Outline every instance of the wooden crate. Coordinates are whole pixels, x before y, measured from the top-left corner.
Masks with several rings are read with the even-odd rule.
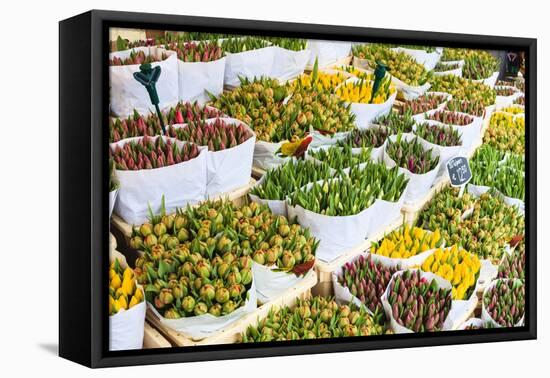
[[[144,330],[143,349],[167,348],[173,347],[172,346],[161,334],[161,333],[146,321],[145,320]]]
[[[256,183],[255,179],[251,178],[249,183],[234,190],[230,192],[224,193],[217,196],[210,198],[213,200],[225,198],[233,202],[237,206],[243,205],[247,200],[247,195],[251,187]],[[126,222],[118,215],[113,213],[111,219],[111,225],[125,237],[127,245],[128,244],[132,234],[132,225]]]
[[[312,291],[314,295],[324,296],[327,297],[333,295],[332,274],[344,264],[370,248],[372,243],[380,240],[388,233],[402,225],[403,221],[403,217],[399,217],[387,226],[382,228],[369,238],[360,244],[346,252],[338,258],[329,263],[317,260],[315,266],[318,277],[318,282]]]
[[[255,166],[253,166],[252,169],[252,176],[257,180],[259,180],[266,172],[267,171],[263,169]]]
[[[239,335],[246,331],[248,326],[257,324],[258,320],[267,316],[270,310],[275,307],[290,306],[294,304],[296,299],[308,299],[311,295],[311,289],[317,284],[317,275],[312,269],[304,278],[300,283],[269,302],[260,306],[254,311],[220,331],[208,337],[201,340],[195,340],[164,325],[160,321],[151,311],[147,311],[147,318],[150,323],[161,332],[164,337],[171,343],[176,346],[216,345],[219,344],[229,344],[237,342]]]

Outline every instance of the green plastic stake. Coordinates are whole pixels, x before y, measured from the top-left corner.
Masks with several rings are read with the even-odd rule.
[[[384,78],[386,73],[388,70],[388,66],[383,63],[379,62],[376,62],[376,67],[374,71],[375,80],[374,81],[372,93],[369,102],[370,104],[373,101],[379,88],[383,78]]]
[[[150,63],[144,63],[139,66],[140,71],[133,74],[134,78],[141,84],[145,87],[149,95],[151,101],[155,108],[160,121],[161,126],[163,134],[166,134],[166,130],[162,114],[158,105],[159,103],[159,98],[156,87],[156,83],[160,77],[161,71],[161,67],[159,66],[152,67]]]

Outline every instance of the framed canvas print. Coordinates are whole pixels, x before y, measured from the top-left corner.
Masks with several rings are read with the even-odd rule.
[[[536,333],[536,40],[519,38],[102,11],[95,10],[60,22],[60,356],[88,366],[99,367],[532,339]]]

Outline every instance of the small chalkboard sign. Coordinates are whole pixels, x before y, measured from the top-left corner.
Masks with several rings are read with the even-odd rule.
[[[471,169],[470,171],[469,163],[467,158],[458,156],[450,159],[447,163],[447,169],[450,179],[452,187],[459,187],[467,184],[471,180],[472,176]]]
[[[468,159],[464,157],[459,156],[450,159],[446,165],[452,187],[460,187],[459,197],[461,197],[463,193],[466,184],[470,181],[472,177],[472,173],[469,164]]]

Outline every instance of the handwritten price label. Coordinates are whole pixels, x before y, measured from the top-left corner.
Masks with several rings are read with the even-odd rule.
[[[466,185],[471,179],[472,175],[469,164],[468,159],[464,157],[458,157],[451,158],[447,163],[447,169],[450,179],[452,187],[458,187]]]

